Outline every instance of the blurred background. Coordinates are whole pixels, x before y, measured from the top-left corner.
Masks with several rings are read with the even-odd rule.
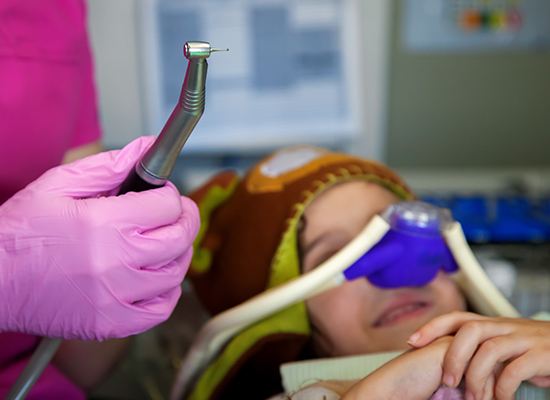
[[[176,102],[187,65],[181,49],[186,40],[206,40],[218,47],[230,47],[230,53],[218,53],[209,59],[206,111],[184,149],[172,180],[185,192],[222,168],[244,169],[272,150],[288,144],[305,143],[326,146],[382,161],[398,171],[424,200],[450,208],[458,219],[483,266],[497,285],[527,317],[541,310],[550,310],[550,79],[550,1],[544,0],[93,0],[89,0],[89,21],[95,60],[105,146],[119,148],[141,134],[158,134]],[[167,329],[178,339],[180,354],[203,320],[188,309],[177,310],[181,316],[195,318],[194,323]],[[132,365],[144,365],[160,351],[154,337],[139,336],[139,362],[124,366],[132,376]],[[128,398],[141,398],[143,384],[154,399],[148,380],[137,383]],[[128,395],[130,385],[120,385]],[[181,304],[194,305],[191,298]]]
[[[398,170],[423,199],[450,208],[488,268],[496,268],[502,282],[512,282],[508,292],[526,313],[542,308],[550,309],[550,299],[536,300],[532,291],[516,291],[517,269],[527,271],[525,287],[538,287],[540,293],[550,293],[550,182],[550,3],[546,0],[98,0],[90,0],[89,21],[94,51],[105,146],[117,149],[141,134],[157,134],[176,102],[187,65],[181,49],[186,40],[206,40],[219,47],[230,47],[230,53],[218,53],[209,60],[206,111],[183,151],[173,180],[186,191],[223,167],[243,170],[273,149],[295,143],[318,144],[379,160]]]

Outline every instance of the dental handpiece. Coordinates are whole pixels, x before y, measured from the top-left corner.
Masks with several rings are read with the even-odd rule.
[[[175,166],[178,157],[184,145],[204,112],[205,98],[205,84],[207,72],[207,59],[213,52],[229,50],[213,48],[208,42],[196,41],[190,41],[185,43],[183,51],[184,55],[189,61],[179,100],[156,140],[122,184],[119,194],[123,194],[131,191],[138,192],[163,186],[169,178]],[[61,343],[61,339],[43,338],[28,364],[12,387],[8,395],[7,400],[23,400],[55,354]]]
[[[207,58],[215,51],[228,51],[228,49],[219,49],[211,47],[210,43],[198,41],[185,42],[183,51],[184,55],[189,61],[179,99],[176,105],[158,137],[123,183],[120,190],[119,194],[123,194],[131,191],[138,192],[162,186],[166,183],[175,166],[178,157],[184,145],[204,112],[205,100],[205,86],[207,71]]]

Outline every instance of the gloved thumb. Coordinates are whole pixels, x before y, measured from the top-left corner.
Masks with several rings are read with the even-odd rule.
[[[58,194],[75,198],[85,198],[94,197],[105,194],[114,194],[142,156],[155,140],[155,136],[142,136],[119,150],[104,152],[81,159],[72,163],[56,167],[48,171],[29,186],[38,191]]]

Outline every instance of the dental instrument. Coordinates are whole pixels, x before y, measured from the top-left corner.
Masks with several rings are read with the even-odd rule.
[[[179,400],[188,394],[198,376],[229,340],[240,331],[260,320],[296,303],[310,298],[347,281],[364,277],[377,286],[388,288],[425,285],[431,281],[441,269],[452,274],[456,282],[466,293],[476,307],[484,314],[512,317],[520,316],[516,310],[491,282],[482,269],[465,240],[460,224],[453,219],[449,211],[423,202],[412,201],[393,204],[382,215],[376,215],[356,237],[338,252],[313,270],[283,285],[273,288],[215,316],[202,327],[182,363],[172,389],[171,400]]]
[[[184,145],[204,112],[205,98],[205,84],[208,64],[206,59],[214,52],[230,50],[214,48],[207,42],[193,41],[185,43],[183,51],[184,55],[189,61],[184,81],[178,101],[157,139],[136,165],[135,170],[128,177],[122,185],[119,194],[123,194],[132,191],[140,191],[162,186],[166,183],[175,166],[178,157]]]
[[[230,50],[214,48],[208,42],[198,41],[189,41],[184,44],[183,50],[184,56],[189,60],[179,99],[171,114],[158,137],[123,183],[119,191],[119,195],[132,191],[138,192],[162,186],[167,182],[175,166],[178,157],[184,145],[204,112],[205,100],[205,86],[207,71],[207,59],[213,52],[226,51]],[[27,394],[55,354],[62,340],[55,338],[43,338],[35,351],[28,364],[15,383],[7,397],[8,400],[17,400],[24,399]]]

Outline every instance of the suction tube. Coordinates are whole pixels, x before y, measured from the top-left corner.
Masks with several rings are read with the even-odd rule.
[[[5,399],[10,400],[19,400],[24,399],[36,381],[40,376],[55,354],[62,341],[61,339],[43,338],[31,357],[27,366],[23,371]]]

